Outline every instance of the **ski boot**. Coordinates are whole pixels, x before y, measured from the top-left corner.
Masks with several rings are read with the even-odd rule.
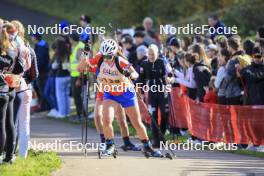
[[[100,150],[100,147],[98,150],[98,155],[99,159],[101,159],[103,155],[104,156],[113,156],[115,158],[117,157],[117,153],[118,153],[116,149],[114,144],[109,144],[111,145],[106,145],[106,146],[104,150]]]

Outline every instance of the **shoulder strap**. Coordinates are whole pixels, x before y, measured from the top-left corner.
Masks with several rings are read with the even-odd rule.
[[[102,56],[97,64],[98,71],[99,69],[100,71],[100,68],[104,60],[104,58]]]
[[[114,60],[116,66],[118,70],[121,74],[124,74],[124,70],[120,67],[119,58],[117,57],[115,57]],[[101,58],[100,59],[97,65],[98,70],[100,70],[100,68],[104,60],[103,57]]]
[[[115,59],[114,62],[115,60],[115,64],[118,70],[121,74],[124,74],[124,70],[120,67],[119,58],[117,57],[113,58]]]

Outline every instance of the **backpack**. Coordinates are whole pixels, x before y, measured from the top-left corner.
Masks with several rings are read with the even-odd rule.
[[[31,47],[30,50],[31,60],[32,60],[30,68],[25,72],[24,77],[26,81],[27,84],[31,83],[32,81],[36,80],[37,76],[38,78],[39,73],[37,64],[37,60],[35,52]]]

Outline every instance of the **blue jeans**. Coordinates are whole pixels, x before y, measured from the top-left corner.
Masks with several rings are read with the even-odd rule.
[[[51,109],[58,109],[57,105],[56,94],[55,78],[56,77],[51,76],[49,77],[48,78],[46,82],[45,89],[45,96],[48,102]]]
[[[56,77],[56,81],[55,79],[56,85],[56,93],[57,103],[59,115],[64,116],[65,116],[69,115],[70,111],[70,83],[71,79],[70,76],[66,76],[68,77]]]

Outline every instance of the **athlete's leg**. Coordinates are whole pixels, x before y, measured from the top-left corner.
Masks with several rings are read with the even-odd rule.
[[[129,137],[129,131],[127,122],[126,117],[126,115],[124,109],[119,105],[116,106],[115,116],[118,123],[119,124],[122,137]]]
[[[120,128],[121,134],[123,139],[124,145],[121,146],[122,149],[126,151],[126,150],[139,151],[142,149],[137,145],[134,145],[131,141],[129,135],[129,130],[127,122],[127,120],[124,108],[122,108],[120,104],[118,105],[117,105],[115,113],[116,114],[115,116]]]
[[[137,101],[135,101],[135,104],[136,105],[132,106],[125,108],[125,111],[126,113],[129,117],[130,121],[135,129],[136,129],[137,133],[138,137],[139,135],[140,140],[147,140],[149,139],[147,135],[146,129],[142,121],[138,105]]]
[[[97,132],[100,134],[101,141],[102,143],[106,141],[105,140],[103,132],[103,123],[102,119],[103,115],[103,101],[101,100],[96,100],[95,107],[94,112],[95,110],[95,116],[94,120]]]
[[[109,99],[103,101],[103,128],[104,134],[106,139],[113,139],[114,137],[114,133],[112,123],[114,119],[115,109],[115,108],[117,105],[118,104],[114,101]]]

